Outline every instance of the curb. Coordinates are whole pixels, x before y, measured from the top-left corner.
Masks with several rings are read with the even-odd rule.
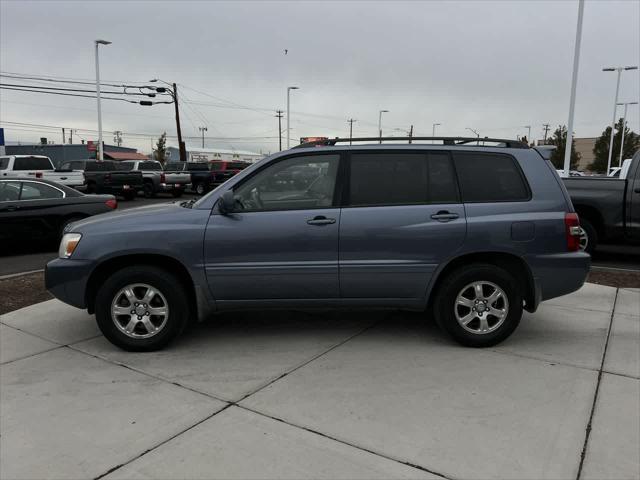
[[[3,280],[12,278],[26,275],[36,273],[44,272],[44,269],[37,269],[39,270],[34,270],[22,272],[11,274],[0,276],[0,280]]]

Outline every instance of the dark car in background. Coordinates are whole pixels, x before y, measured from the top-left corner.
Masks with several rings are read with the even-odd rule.
[[[102,161],[87,159],[89,160],[76,160],[63,163],[60,168],[66,170],[82,171],[85,178],[85,187],[86,193],[104,194],[104,193],[121,196],[128,200],[134,199],[138,191],[143,189],[143,176],[141,172],[137,171],[129,171],[117,162],[108,160]]]
[[[164,169],[165,173],[181,173],[188,172],[190,176],[191,189],[200,196],[215,188],[215,172],[211,172],[207,163],[203,162],[177,162],[169,162],[165,164]]]
[[[86,195],[72,188],[47,180],[20,177],[8,179],[0,179],[0,244],[21,243],[28,241],[59,241],[66,226],[74,222],[97,214],[110,212],[117,208],[117,200],[111,195]]]

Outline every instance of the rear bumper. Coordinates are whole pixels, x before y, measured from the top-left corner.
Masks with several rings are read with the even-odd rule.
[[[84,309],[87,308],[86,295],[86,289],[91,271],[93,270],[93,262],[84,260],[62,259],[55,259],[47,263],[45,270],[45,286],[48,291],[61,301],[75,307]]]
[[[544,255],[537,255],[528,259],[534,279],[536,295],[536,306],[541,301],[547,300],[574,292],[582,287],[586,279],[590,269],[591,259],[590,255],[582,252],[568,252],[568,253]]]
[[[161,192],[165,192],[182,191],[191,186],[189,183],[183,184],[185,183],[159,183],[157,189]]]

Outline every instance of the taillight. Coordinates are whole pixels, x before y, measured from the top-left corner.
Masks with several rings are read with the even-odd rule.
[[[582,232],[579,221],[579,216],[575,213],[565,213],[565,227],[567,246],[568,251],[578,251],[580,248],[580,239]]]
[[[36,178],[41,178],[43,177],[43,173],[41,172],[36,172],[35,175]]]
[[[166,182],[166,178],[165,173],[161,173],[160,176],[160,181],[161,183],[165,183]]]
[[[105,202],[105,204],[106,206],[112,209],[117,209],[117,200],[115,199],[110,199]]]

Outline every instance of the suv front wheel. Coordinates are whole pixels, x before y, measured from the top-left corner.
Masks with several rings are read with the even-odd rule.
[[[164,347],[184,329],[189,317],[189,306],[186,293],[178,278],[164,270],[149,266],[131,266],[116,272],[103,283],[96,296],[95,311],[98,326],[107,339],[120,348],[130,351],[152,351]]]
[[[487,347],[495,345],[510,336],[520,322],[523,309],[523,299],[516,279],[506,270],[490,264],[474,264],[454,271],[445,278],[436,295],[434,312],[438,325],[459,343],[471,347]]]

